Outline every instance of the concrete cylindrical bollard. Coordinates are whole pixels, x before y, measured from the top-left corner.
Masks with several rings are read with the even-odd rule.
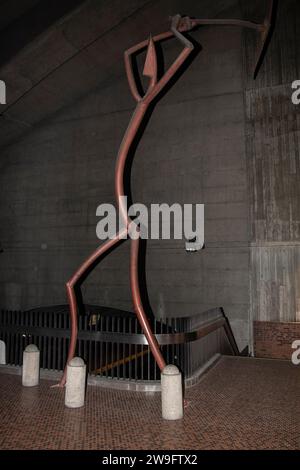
[[[68,362],[67,369],[66,387],[65,394],[65,405],[70,408],[76,408],[84,406],[85,394],[86,366],[81,358],[75,357]]]
[[[30,343],[25,349],[23,353],[22,381],[22,385],[28,387],[35,386],[39,384],[40,360],[40,352],[36,345]]]
[[[163,370],[161,374],[161,382],[162,404],[162,417],[167,420],[177,420],[183,418],[183,405],[182,382],[182,377],[180,372],[176,366],[172,365],[167,365]]]
[[[0,365],[5,365],[6,363],[6,345],[4,341],[0,340]]]

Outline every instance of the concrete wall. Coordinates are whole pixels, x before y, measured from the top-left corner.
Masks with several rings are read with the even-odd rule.
[[[251,243],[251,315],[255,320],[291,322],[300,321],[300,187],[299,182],[300,170],[299,153],[300,107],[293,104],[291,100],[292,90],[291,85],[294,80],[299,79],[299,29],[300,7],[299,2],[291,0],[280,3],[276,28],[265,64],[257,81],[253,82],[245,79],[246,143],[246,147],[249,176],[249,188]],[[249,63],[253,62],[254,45],[250,38],[245,39],[245,76],[249,76]]]
[[[256,159],[252,150],[259,131],[254,136],[253,127],[259,128],[259,116],[251,104],[259,93],[269,96],[274,86],[285,86],[291,77],[286,78],[285,85],[263,85],[263,78],[254,86],[250,80],[248,66],[253,60],[253,42],[237,28],[218,29],[206,28],[192,34],[202,49],[189,68],[156,107],[135,156],[132,171],[133,200],[147,204],[154,202],[205,203],[205,249],[195,254],[187,254],[181,241],[149,241],[147,245],[146,267],[149,299],[155,315],[184,316],[222,305],[230,319],[240,347],[248,345],[250,299],[249,240],[255,243],[273,240],[257,237],[262,217],[255,212],[257,188],[261,188],[261,181],[255,179]],[[101,202],[114,202],[113,185],[115,159],[119,145],[134,107],[127,84],[121,60],[108,74],[105,70],[101,86],[33,128],[23,139],[6,148],[1,160],[1,240],[0,291],[1,305],[10,308],[23,308],[65,302],[64,283],[84,259],[98,244],[95,231],[97,221],[96,208]],[[107,256],[82,286],[85,302],[132,309],[128,279],[129,241]],[[148,31],[157,31],[157,17],[174,13],[174,3],[166,1],[148,8],[146,17],[143,9],[122,23],[122,34],[116,27],[116,35],[125,41],[107,42],[113,51],[123,47],[131,35],[133,43],[141,37],[140,25]],[[200,17],[199,1],[176,2],[176,9]],[[214,2],[224,9],[222,16],[240,17],[241,12],[236,2]],[[167,63],[176,56],[180,47],[174,42],[164,45]],[[252,315],[261,306],[254,306],[259,288],[254,276],[252,280]],[[261,247],[252,246],[252,272],[259,276],[256,257]],[[285,169],[291,180],[297,177],[298,166],[293,165],[295,172]],[[290,188],[290,201],[295,196]],[[202,2],[208,8],[211,2]],[[268,201],[260,201],[261,207]],[[248,181],[252,189],[247,190]]]

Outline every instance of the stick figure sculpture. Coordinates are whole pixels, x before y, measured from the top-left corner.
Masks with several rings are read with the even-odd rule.
[[[115,192],[119,210],[124,223],[125,228],[118,232],[114,238],[108,240],[93,252],[75,273],[66,285],[68,299],[70,307],[71,327],[71,335],[68,354],[67,363],[74,357],[76,347],[78,328],[78,323],[77,319],[78,309],[75,291],[75,287],[79,280],[86,274],[89,269],[101,256],[129,235],[130,228],[134,222],[128,216],[127,211],[123,203],[124,189],[124,172],[127,159],[131,146],[143,121],[146,112],[153,101],[166,86],[188,58],[195,47],[182,33],[190,30],[199,24],[229,24],[253,28],[264,32],[264,39],[267,35],[271,24],[258,25],[248,22],[237,20],[198,20],[187,17],[181,18],[179,14],[172,18],[171,30],[157,35],[134,46],[125,52],[125,63],[128,82],[132,94],[137,104],[119,149],[115,172]],[[134,309],[146,337],[151,351],[161,371],[163,370],[166,364],[155,336],[152,331],[142,304],[139,286],[138,271],[139,237],[130,239],[131,246],[130,265],[130,283]],[[157,60],[155,48],[155,42],[167,39],[175,36],[184,47],[176,59],[162,77],[158,79],[157,66]],[[147,51],[143,74],[149,78],[148,88],[144,95],[140,96],[133,71],[132,56],[147,47]],[[64,386],[66,381],[66,368],[58,386]],[[139,233],[139,228],[135,225],[136,233]]]

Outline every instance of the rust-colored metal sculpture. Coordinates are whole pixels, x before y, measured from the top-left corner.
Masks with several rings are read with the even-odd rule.
[[[128,81],[131,92],[137,104],[135,110],[122,141],[118,155],[115,172],[115,192],[119,210],[125,224],[125,228],[116,234],[114,238],[107,241],[93,252],[80,267],[66,284],[67,294],[70,307],[71,327],[71,335],[67,361],[71,360],[75,353],[77,339],[78,325],[77,317],[78,313],[75,286],[82,277],[103,254],[116,245],[129,234],[130,225],[134,223],[128,216],[126,208],[123,204],[124,188],[124,174],[126,162],[130,149],[143,121],[146,112],[153,101],[169,82],[190,55],[195,46],[182,34],[199,25],[231,25],[254,29],[262,33],[262,44],[259,49],[259,55],[255,67],[255,74],[257,73],[266,40],[270,30],[273,5],[274,1],[270,1],[270,10],[264,24],[258,24],[247,21],[232,19],[214,19],[210,20],[202,19],[193,19],[177,15],[173,17],[170,31],[159,34],[134,46],[125,52],[125,64]],[[135,311],[148,342],[151,351],[161,371],[166,365],[155,336],[152,331],[142,304],[139,287],[138,270],[139,238],[130,240],[131,245],[130,268],[131,291]],[[155,42],[167,39],[175,36],[184,47],[177,58],[162,77],[158,78],[157,69],[157,60],[155,48]],[[132,56],[147,47],[147,51],[143,75],[149,77],[148,89],[143,96],[140,96],[133,71]],[[58,386],[64,386],[66,381],[66,369]],[[139,228],[135,226],[137,233],[139,233]]]

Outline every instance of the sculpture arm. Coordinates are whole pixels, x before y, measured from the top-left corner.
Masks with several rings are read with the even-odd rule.
[[[174,36],[178,38],[189,50],[193,48],[193,45],[179,32],[187,31],[191,29],[195,26],[195,22],[188,17],[182,18],[177,14],[172,21],[172,26],[170,31],[164,32],[156,35],[152,37],[153,43],[168,39]],[[131,93],[136,101],[139,102],[144,98],[140,96],[137,88],[132,65],[132,55],[146,48],[149,43],[148,39],[137,44],[126,50],[124,54],[125,66],[127,77]],[[178,69],[185,59],[185,52],[181,58],[182,53],[179,57],[170,68],[167,72],[167,74],[176,62],[174,68]],[[163,88],[164,84],[162,81],[158,92]],[[169,79],[165,81],[168,81],[175,72],[171,71]],[[179,59],[182,59],[178,66],[177,63]]]
[[[175,74],[185,61],[190,54],[194,48],[194,46],[182,33],[182,31],[188,31],[194,27],[194,21],[187,17],[183,19],[185,21],[182,27],[180,27],[180,23],[181,19],[180,15],[176,15],[172,20],[171,32],[184,46],[184,48],[180,54],[165,73],[161,79],[157,83],[144,97],[143,101],[147,101],[151,102],[160,92],[166,85]]]

